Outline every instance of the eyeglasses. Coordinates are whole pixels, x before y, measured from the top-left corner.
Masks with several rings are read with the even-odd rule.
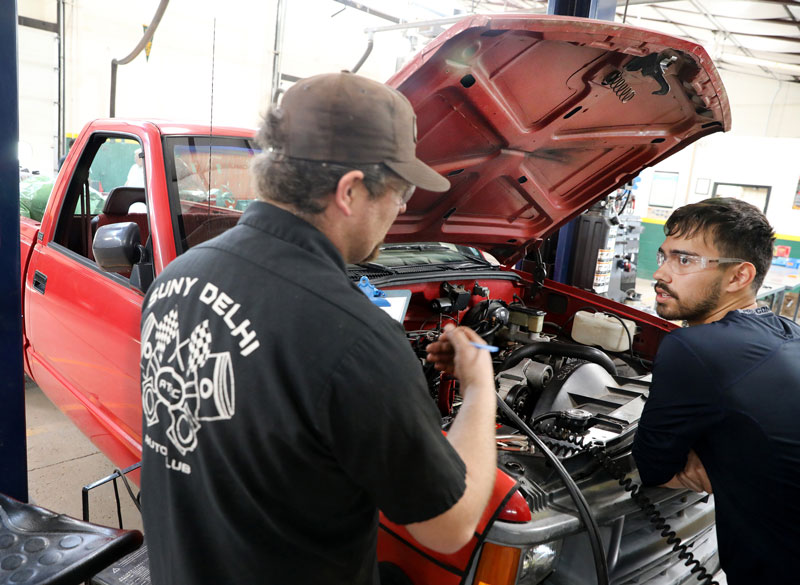
[[[399,187],[392,185],[389,186],[397,197],[397,202],[399,207],[406,205],[413,195],[416,189],[415,185],[407,184],[402,185],[404,186]]]
[[[701,271],[707,268],[712,263],[720,264],[731,263],[747,262],[747,260],[739,258],[726,258],[724,257],[716,258],[673,252],[668,255],[664,252],[659,250],[656,257],[658,268],[662,267],[665,263],[669,265],[670,269],[677,274],[684,274]]]

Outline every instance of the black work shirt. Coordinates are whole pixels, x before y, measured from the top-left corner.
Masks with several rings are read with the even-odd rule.
[[[232,230],[192,249],[169,265],[150,288],[143,307],[141,367],[144,411],[142,492],[144,521],[154,585],[302,583],[377,584],[376,548],[378,507],[394,522],[405,524],[429,519],[451,508],[465,490],[465,465],[440,432],[440,421],[419,364],[400,325],[375,306],[348,279],[343,259],[330,241],[312,225],[275,206],[255,201]]]
[[[720,559],[730,584],[795,583],[800,573],[800,326],[779,318],[766,309],[730,312],[718,322],[677,330],[665,337],[656,357],[650,394],[639,425],[633,451],[644,484],[662,485],[683,469],[690,447],[697,451],[713,486]]]

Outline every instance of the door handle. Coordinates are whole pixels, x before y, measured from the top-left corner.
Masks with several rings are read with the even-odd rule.
[[[43,294],[45,293],[45,289],[47,280],[47,276],[39,271],[38,270],[34,272],[33,285],[34,289]]]

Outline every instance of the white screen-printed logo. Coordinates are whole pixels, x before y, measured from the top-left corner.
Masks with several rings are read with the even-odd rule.
[[[160,422],[162,416],[169,416],[166,437],[182,456],[197,448],[199,434],[203,422],[232,419],[235,411],[235,382],[230,352],[212,352],[213,339],[207,319],[197,324],[186,339],[180,337],[178,309],[171,309],[160,321],[152,313],[147,316],[142,329],[142,397],[146,426],[150,427]]]

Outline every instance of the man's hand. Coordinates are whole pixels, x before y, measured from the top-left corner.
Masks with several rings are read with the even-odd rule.
[[[713,493],[713,489],[705,469],[700,459],[694,451],[690,450],[688,456],[686,465],[683,471],[679,472],[677,476],[682,483],[690,489],[699,492]]]
[[[663,487],[690,489],[697,492],[701,492],[714,493],[711,484],[705,469],[700,459],[694,451],[690,450],[687,458],[687,462],[683,470],[674,476],[670,481],[663,485]]]
[[[437,370],[453,375],[460,380],[459,391],[464,400],[446,438],[466,464],[466,488],[462,498],[448,510],[431,519],[406,525],[409,532],[424,546],[443,553],[452,553],[460,549],[473,538],[475,530],[490,497],[495,482],[497,461],[495,438],[495,392],[493,367],[489,352],[471,345],[470,341],[483,343],[482,339],[470,328],[448,325],[439,339],[429,345],[427,359],[432,362]]]
[[[427,350],[427,360],[434,364],[435,369],[454,376],[460,380],[463,393],[476,383],[486,385],[487,381],[491,382],[494,374],[489,352],[472,346],[469,342],[486,343],[483,339],[468,327],[458,327],[448,324],[438,340],[428,345]]]

